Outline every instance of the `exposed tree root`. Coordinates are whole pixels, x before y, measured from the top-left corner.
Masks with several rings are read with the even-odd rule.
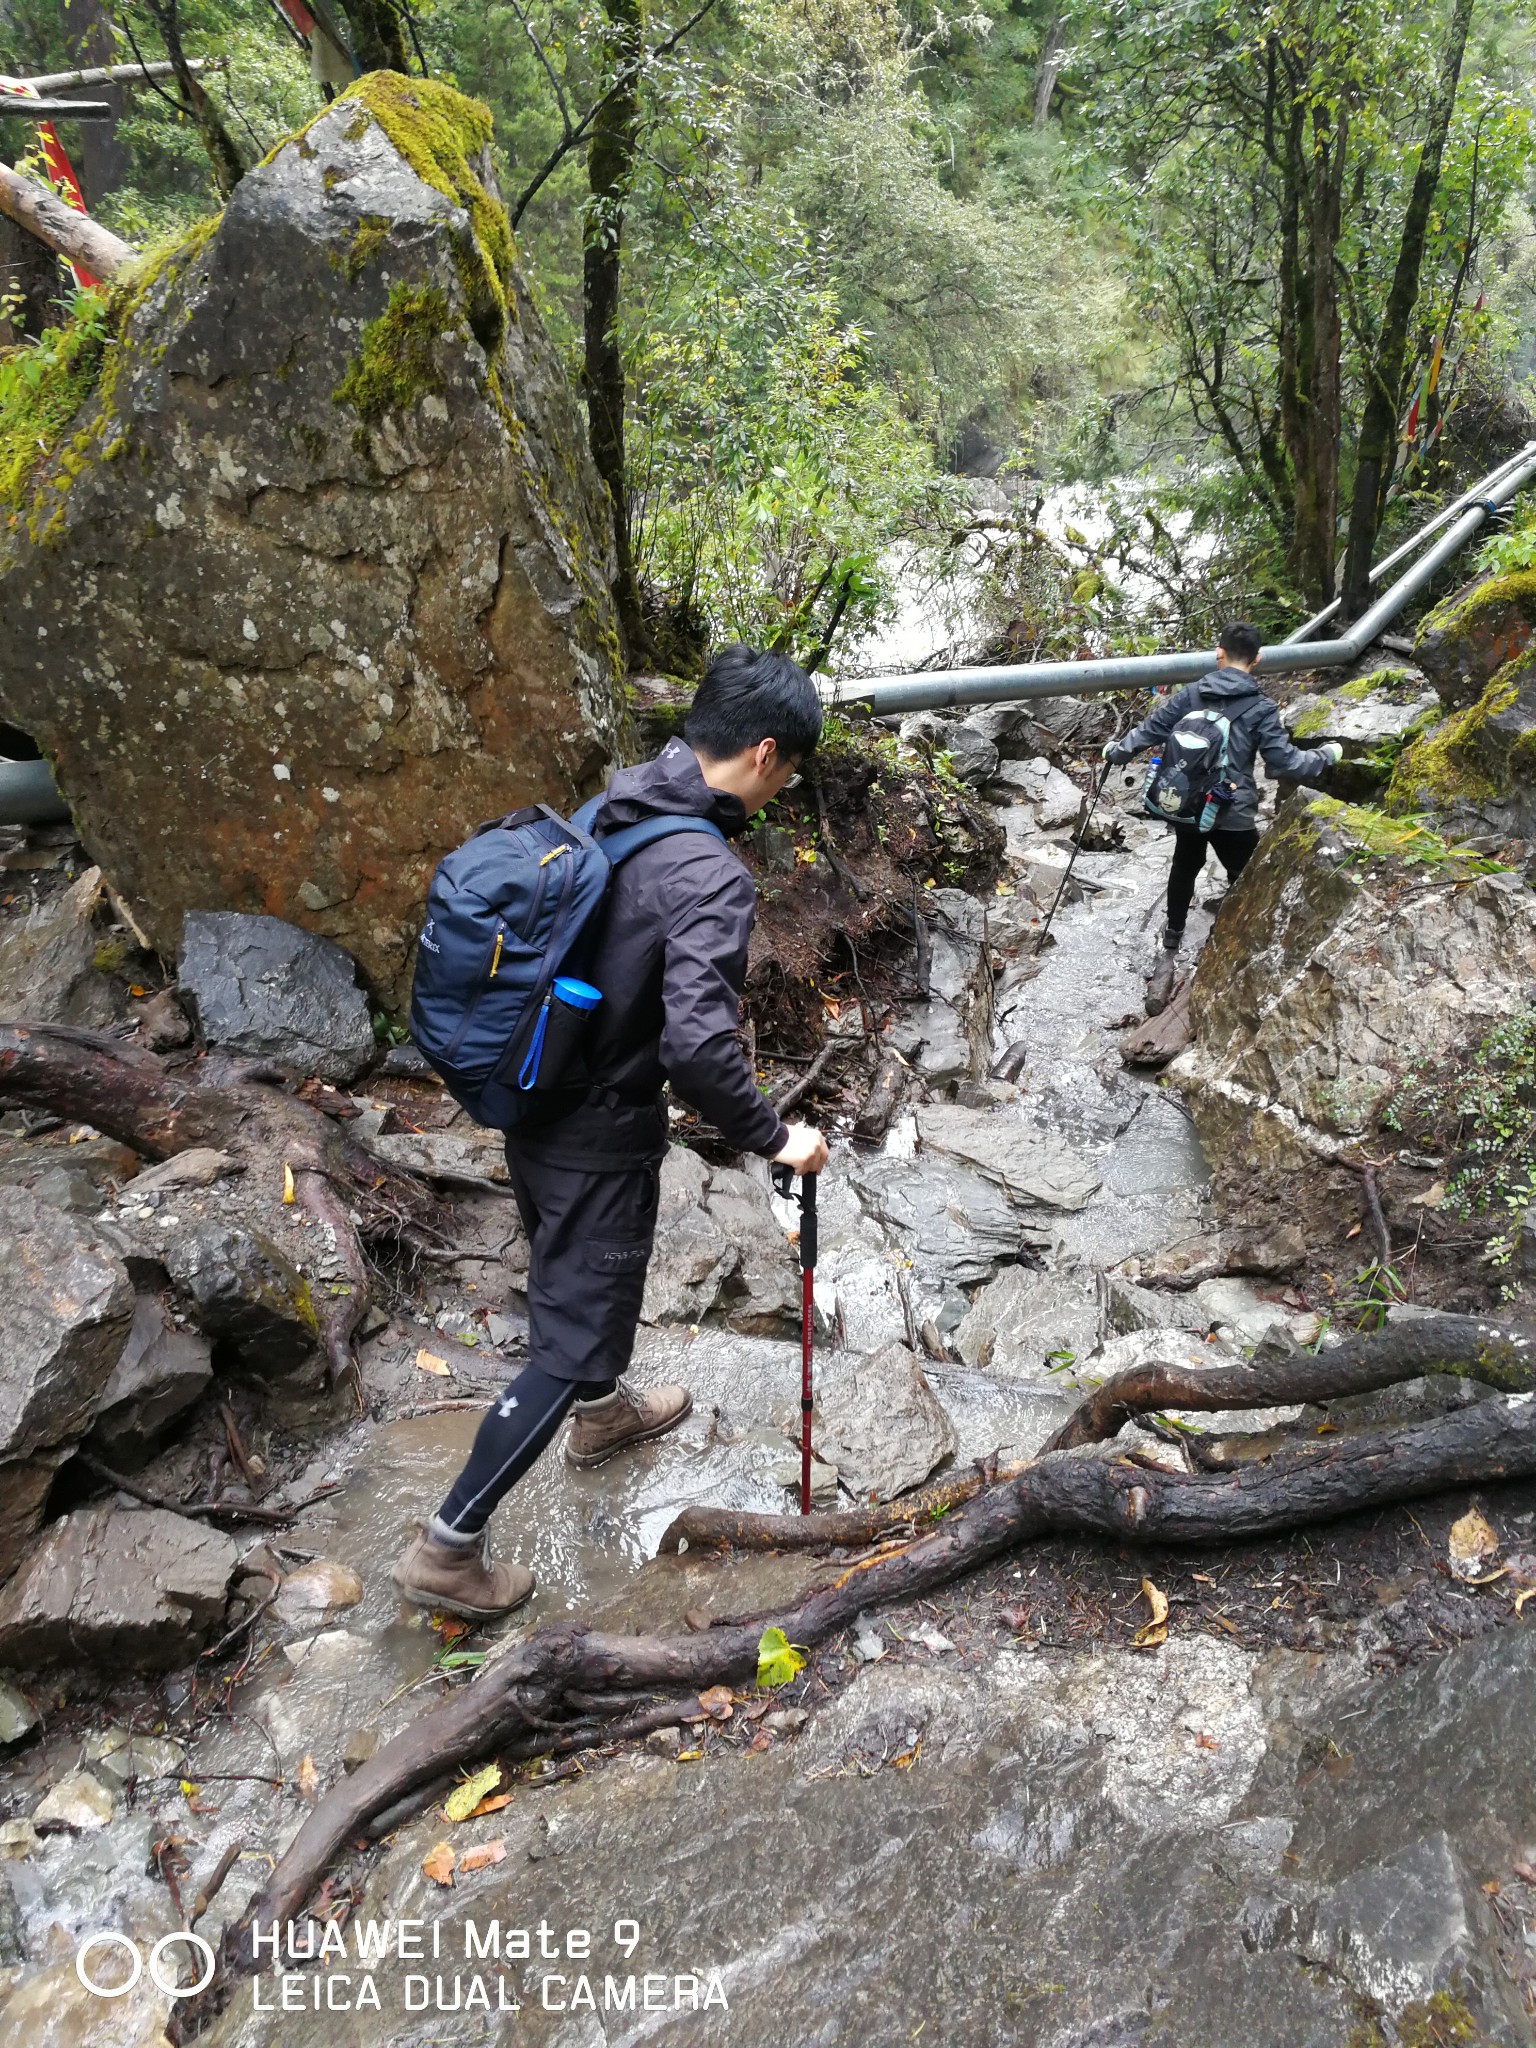
[[[173,1065],[110,1036],[59,1026],[4,1024],[0,1027],[0,1102],[45,1110],[86,1124],[158,1161],[197,1145],[226,1150],[247,1163],[254,1187],[270,1187],[274,1215],[281,1202],[280,1168],[286,1162],[293,1170],[296,1201],[315,1219],[329,1226],[349,1282],[348,1291],[316,1298],[320,1337],[333,1380],[352,1370],[352,1337],[369,1301],[365,1240],[441,1243],[448,1212],[422,1179],[378,1159],[340,1122],[295,1094],[293,1079],[270,1066],[207,1057]]]
[[[780,1626],[792,1642],[814,1646],[873,1606],[921,1597],[1022,1543],[1050,1534],[1098,1535],[1122,1544],[1224,1544],[1385,1505],[1454,1485],[1536,1475],[1536,1402],[1520,1395],[1475,1403],[1449,1415],[1390,1431],[1324,1438],[1228,1473],[1175,1474],[1126,1460],[1064,1455],[1041,1458],[980,1489],[912,1543],[848,1566],[793,1607],[747,1624],[666,1635],[620,1636],[569,1624],[541,1629],[484,1668],[468,1685],[431,1709],[319,1802],[244,1919],[225,1936],[225,1969],[242,1974],[258,1966],[251,1932],[298,1918],[339,1848],[363,1834],[373,1818],[441,1776],[446,1760],[463,1765],[499,1747],[522,1757],[549,1752],[579,1728],[582,1746],[608,1739],[591,1710],[593,1694],[695,1693],[707,1685],[751,1683],[763,1624]],[[607,1735],[635,1722],[628,1709],[606,1723]],[[587,1704],[573,1713],[573,1693]]]
[[[847,1510],[804,1515],[735,1513],[705,1508],[688,1509],[677,1516],[662,1534],[658,1554],[675,1554],[686,1544],[690,1550],[781,1551],[860,1546],[897,1534],[913,1532],[967,1500],[1005,1473],[1000,1471],[994,1459],[952,1474],[888,1503]]]
[[[1390,1324],[1376,1335],[1354,1337],[1318,1354],[1298,1350],[1279,1355],[1262,1351],[1250,1362],[1219,1368],[1179,1368],[1158,1364],[1130,1368],[1102,1384],[1046,1443],[1041,1454],[1110,1439],[1136,1415],[1166,1409],[1203,1412],[1316,1403],[1374,1390],[1434,1372],[1477,1380],[1511,1394],[1536,1388],[1536,1336],[1473,1317],[1444,1315]]]

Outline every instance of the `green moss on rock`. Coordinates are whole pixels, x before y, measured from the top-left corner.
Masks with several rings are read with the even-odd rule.
[[[1421,623],[1415,638],[1416,648],[1422,648],[1431,635],[1436,633],[1455,638],[1467,636],[1505,609],[1515,609],[1536,620],[1536,568],[1490,578],[1474,586],[1470,591],[1458,592],[1434,608]]]
[[[75,317],[62,327],[47,330],[39,340],[6,352],[0,359],[0,507],[13,516],[24,506],[35,472],[95,390],[110,337],[107,322],[107,295],[101,291],[81,295]]]
[[[386,312],[363,328],[359,354],[332,395],[333,403],[351,406],[365,426],[377,425],[388,413],[407,413],[428,393],[442,391],[445,379],[437,358],[437,344],[453,322],[446,295],[436,286],[413,287],[400,283],[392,288]]]
[[[471,325],[488,356],[497,353],[510,316],[508,285],[515,257],[513,234],[503,205],[487,191],[476,166],[489,152],[493,121],[488,107],[436,82],[385,71],[366,74],[337,103],[356,103],[359,119],[373,118],[418,176],[468,213],[470,234],[460,238],[457,259]],[[352,139],[357,120],[345,133]]]
[[[1387,808],[1399,812],[1429,808],[1450,810],[1459,804],[1474,805],[1495,799],[1501,793],[1479,756],[1479,738],[1489,719],[1510,708],[1518,694],[1518,681],[1507,668],[1494,677],[1476,701],[1435,725],[1402,751],[1386,793]]]
[[[1460,879],[1504,871],[1500,864],[1456,848],[1421,819],[1390,815],[1370,805],[1350,805],[1333,798],[1319,797],[1307,803],[1307,813],[1367,856],[1385,858],[1409,866],[1426,866]]]

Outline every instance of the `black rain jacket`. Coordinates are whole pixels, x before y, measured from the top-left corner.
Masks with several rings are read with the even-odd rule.
[[[1229,719],[1229,783],[1234,793],[1232,802],[1222,807],[1216,820],[1217,830],[1253,830],[1257,825],[1259,796],[1252,769],[1257,755],[1272,776],[1312,784],[1324,777],[1332,763],[1320,750],[1297,749],[1281,722],[1278,708],[1247,671],[1221,667],[1161,700],[1148,717],[1119,743],[1125,757],[1146,750],[1166,739],[1184,716],[1204,706]]]
[[[712,836],[690,831],[644,847],[618,866],[577,971],[603,992],[584,1047],[585,1077],[553,1096],[548,1113],[518,1126],[513,1144],[555,1163],[600,1170],[656,1164],[669,1141],[662,1090],[667,1081],[736,1148],[770,1157],[786,1143],[787,1129],[760,1091],[735,1032],[757,900],[753,880],[735,853]],[[739,798],[706,785],[697,757],[681,739],[672,739],[653,761],[615,773],[592,827],[596,838],[660,814],[706,817],[730,838],[745,830],[747,819]]]

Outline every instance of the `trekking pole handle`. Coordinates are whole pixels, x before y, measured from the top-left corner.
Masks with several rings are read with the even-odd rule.
[[[799,1257],[802,1270],[813,1271],[817,1258],[817,1220],[816,1199],[817,1175],[813,1173],[800,1176],[800,1187],[797,1195],[794,1189],[795,1176],[792,1167],[774,1163],[771,1167],[772,1185],[781,1198],[795,1200],[801,1211],[799,1238]]]

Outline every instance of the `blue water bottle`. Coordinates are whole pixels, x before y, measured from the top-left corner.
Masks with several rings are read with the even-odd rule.
[[[1214,825],[1218,812],[1218,801],[1214,793],[1208,795],[1199,817],[1198,828],[1201,834],[1208,834]]]

